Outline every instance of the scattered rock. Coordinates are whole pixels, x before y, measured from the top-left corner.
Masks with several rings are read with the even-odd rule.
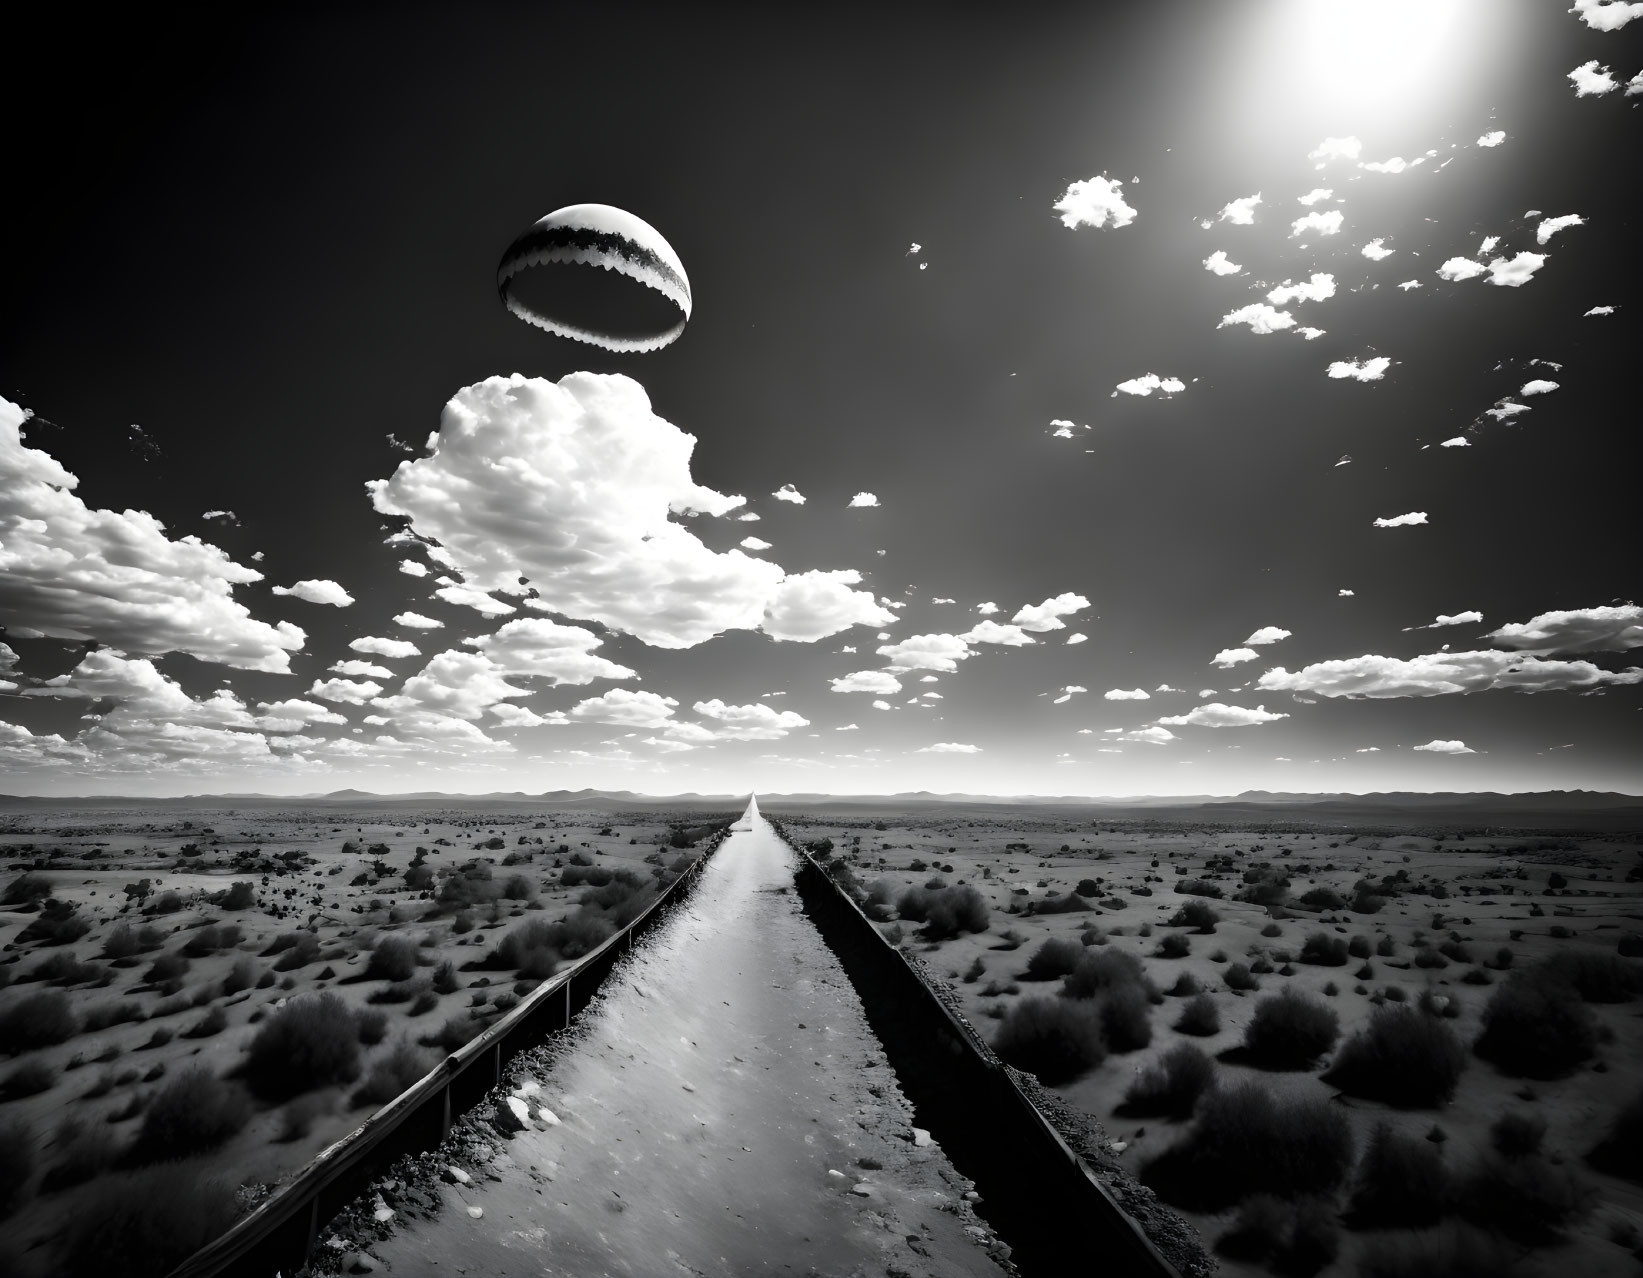
[[[467,1172],[455,1166],[447,1165],[442,1174],[444,1179],[451,1183],[462,1185],[472,1185],[472,1179]]]
[[[351,1274],[361,1274],[374,1272],[376,1268],[375,1262],[363,1252],[354,1251],[342,1256],[342,1266],[343,1272]]]
[[[474,1219],[479,1219],[483,1217],[484,1213],[483,1208],[477,1205],[472,1205],[467,1208],[467,1214]]]
[[[912,1132],[913,1144],[917,1147],[927,1147],[933,1145],[933,1139],[929,1130],[913,1127]]]
[[[870,1197],[872,1192],[872,1187],[866,1182],[858,1182],[852,1186],[851,1193],[860,1197]]]

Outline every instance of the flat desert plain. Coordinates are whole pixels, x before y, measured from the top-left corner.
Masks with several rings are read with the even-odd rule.
[[[712,827],[701,814],[426,809],[245,811],[166,809],[30,812],[0,819],[0,1274],[162,1272],[214,1234],[554,972],[627,920],[694,853],[689,845]],[[504,937],[528,924],[531,931],[504,964],[489,957]]]
[[[1640,1018],[1643,840],[1628,834],[1493,830],[1326,829],[1284,824],[1233,826],[1043,819],[828,818],[827,812],[772,813],[795,838],[829,855],[890,940],[915,952],[956,992],[969,1019],[997,1050],[1103,1124],[1119,1157],[1195,1226],[1227,1274],[1635,1274],[1643,1225],[1643,1022]]]

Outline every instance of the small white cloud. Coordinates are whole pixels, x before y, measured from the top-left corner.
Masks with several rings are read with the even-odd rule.
[[[833,730],[842,732],[859,730],[859,725],[852,723],[838,726]]]
[[[1547,259],[1547,255],[1528,252],[1519,252],[1512,259],[1496,258],[1489,263],[1490,278],[1488,283],[1495,286],[1518,287],[1528,282]]]
[[[1173,687],[1166,683],[1163,683],[1153,690],[1157,693],[1180,693],[1185,690]]]
[[[1325,212],[1312,212],[1292,221],[1291,239],[1314,230],[1321,235],[1332,235],[1340,232],[1344,219],[1344,214],[1339,210],[1332,210]]]
[[[1377,528],[1387,528],[1405,526],[1423,525],[1428,522],[1426,512],[1410,512],[1392,517],[1377,517],[1373,522],[1373,526]]]
[[[1518,403],[1503,399],[1494,406],[1484,411],[1484,415],[1492,417],[1498,422],[1507,420],[1519,414],[1532,411],[1531,406]]]
[[[1353,135],[1345,137],[1326,137],[1317,148],[1308,154],[1308,159],[1325,163],[1336,159],[1357,160],[1361,153],[1361,141]]]
[[[989,643],[1004,646],[1027,646],[1036,642],[1022,627],[1012,624],[1003,625],[984,619],[958,637],[970,643]]]
[[[1130,700],[1141,701],[1150,699],[1150,694],[1142,688],[1133,689],[1110,689],[1103,694],[1104,699],[1111,701],[1126,701]]]
[[[900,681],[893,675],[884,671],[859,671],[830,681],[831,691],[843,693],[862,692],[877,694],[890,694],[903,690]]]
[[[1441,442],[1440,447],[1449,448],[1456,448],[1471,447],[1470,443],[1464,436],[1455,436]]]
[[[805,496],[801,493],[791,484],[785,484],[771,495],[777,499],[796,504],[804,504],[806,500]]]
[[[1239,265],[1230,261],[1224,251],[1218,249],[1208,257],[1204,259],[1202,263],[1205,269],[1220,276],[1232,275],[1241,272],[1243,268]]]
[[[1543,219],[1536,228],[1536,242],[1543,246],[1558,232],[1569,227],[1585,225],[1585,219],[1576,213],[1556,217]]]
[[[1599,305],[1591,308],[1587,311],[1583,313],[1583,317],[1595,317],[1606,316],[1614,314],[1617,308],[1613,305]]]
[[[1337,597],[1355,597],[1355,591],[1346,588],[1342,588],[1337,590]]]
[[[773,544],[753,536],[748,536],[740,541],[739,545],[744,549],[757,552],[770,549]]]
[[[1643,94],[1643,71],[1639,71],[1626,83],[1625,96],[1629,97]]]
[[[1377,238],[1362,246],[1361,255],[1374,261],[1380,261],[1392,255],[1396,250],[1384,247],[1384,238]]]
[[[871,704],[874,709],[883,711],[890,710],[894,708],[890,703],[882,699],[876,699]]]
[[[1636,18],[1643,17],[1643,0],[1575,0],[1574,6],[1568,11],[1578,15],[1581,21],[1595,30],[1608,32],[1620,29]]]
[[[312,695],[330,701],[351,704],[363,704],[380,695],[383,690],[382,685],[368,680],[359,682],[341,678],[315,682],[308,692]]]
[[[349,646],[353,651],[381,656],[388,658],[402,658],[420,655],[420,651],[416,645],[407,641],[381,637],[365,636],[351,641]]]
[[[1393,157],[1386,161],[1362,163],[1359,167],[1371,172],[1396,174],[1404,171],[1411,165],[1401,157]]]
[[[1220,210],[1218,220],[1230,222],[1236,225],[1251,225],[1254,220],[1254,210],[1261,202],[1261,193],[1231,201]]]
[[[395,677],[394,672],[377,664],[357,659],[349,659],[336,662],[329,669],[333,673],[354,677],[388,679]]]
[[[1327,375],[1333,379],[1349,378],[1362,381],[1380,381],[1391,364],[1390,358],[1382,356],[1361,361],[1335,361],[1328,366]]]
[[[1484,134],[1475,141],[1479,147],[1492,148],[1501,145],[1506,139],[1506,132],[1499,130],[1494,130]]]
[[[1454,614],[1439,614],[1432,623],[1414,629],[1425,629],[1440,628],[1459,625],[1479,623],[1483,620],[1483,614],[1475,610],[1468,610]]]
[[[975,610],[980,616],[992,616],[1000,611],[999,607],[991,601],[987,601],[976,605]]]
[[[1150,372],[1140,377],[1131,379],[1117,384],[1115,391],[1126,394],[1147,397],[1158,391],[1168,395],[1178,394],[1185,389],[1185,383],[1174,377],[1162,377]]]
[[[1354,752],[1359,753],[1375,753],[1380,752],[1380,747],[1369,747],[1359,748]]]
[[[1121,181],[1098,176],[1071,183],[1063,195],[1051,208],[1061,215],[1062,224],[1070,229],[1086,226],[1101,228],[1110,223],[1115,228],[1126,226],[1135,220],[1138,212],[1124,201]]]
[[[1297,334],[1301,336],[1306,340],[1310,341],[1324,335],[1326,331],[1313,327],[1301,327],[1296,330]]]
[[[1053,427],[1052,436],[1056,438],[1072,438],[1076,428],[1074,423],[1067,420],[1055,419],[1049,424]]]
[[[1287,280],[1281,285],[1267,292],[1267,300],[1276,305],[1286,305],[1293,301],[1323,301],[1333,296],[1337,290],[1333,275],[1326,273],[1313,273],[1308,281],[1297,283]]]
[[[1074,645],[1083,643],[1087,641],[1088,636],[1082,633],[1074,632],[1065,639],[1065,645]]]
[[[1256,630],[1243,642],[1247,645],[1268,645],[1277,643],[1292,636],[1291,631],[1274,626],[1265,626]]]
[[[1125,733],[1119,738],[1120,740],[1141,742],[1158,745],[1162,745],[1178,738],[1166,728],[1154,725]]]
[[[1019,626],[1024,630],[1040,633],[1066,628],[1060,618],[1087,609],[1091,602],[1084,596],[1071,592],[1065,592],[1034,606],[1024,606],[1011,618],[1012,624]]]
[[[972,754],[981,752],[981,748],[973,744],[950,742],[940,742],[921,748],[914,752],[921,753],[939,753]]]
[[[1454,256],[1442,263],[1436,272],[1441,278],[1453,282],[1468,280],[1484,274],[1486,268],[1480,263],[1462,256]]]
[[[1534,379],[1524,384],[1520,389],[1519,393],[1524,396],[1528,396],[1549,393],[1558,389],[1560,384],[1554,381],[1543,379]]]
[[[1259,655],[1252,649],[1245,647],[1233,649],[1225,649],[1218,652],[1212,660],[1212,664],[1221,668],[1231,668],[1239,664],[1258,659]]]
[[[1490,253],[1497,247],[1500,242],[1500,237],[1495,235],[1485,236],[1481,243],[1478,252],[1478,257]]]
[[[1415,751],[1455,755],[1476,753],[1460,740],[1435,739],[1424,744],[1412,747]]]
[[[1568,73],[1566,78],[1570,80],[1575,88],[1577,97],[1594,96],[1603,96],[1615,90],[1618,85],[1607,66],[1600,67],[1597,59],[1592,59]]]
[[[419,629],[432,629],[443,628],[444,622],[411,611],[407,611],[394,616],[393,620],[397,624],[405,627]]]
[[[1230,325],[1247,324],[1254,333],[1264,335],[1292,327],[1296,321],[1290,312],[1277,310],[1265,303],[1251,303],[1223,316],[1216,328],[1223,328]]]
[[[740,522],[755,522],[760,521],[761,516],[755,512],[749,511],[741,514],[735,517],[735,521]]]
[[[1289,717],[1286,713],[1266,712],[1263,705],[1253,709],[1213,702],[1198,706],[1185,714],[1160,718],[1157,723],[1161,725],[1178,726],[1230,727],[1253,726]]]
[[[1408,291],[1422,287],[1422,283],[1417,279],[1412,279],[1400,283],[1396,286],[1401,290]]]
[[[273,594],[294,597],[312,603],[345,608],[354,602],[353,597],[338,583],[325,579],[310,579],[296,582],[290,587],[275,586],[271,589]]]
[[[879,500],[873,493],[864,491],[855,494],[848,503],[848,508],[872,508],[881,506]]]
[[[1323,200],[1327,200],[1333,196],[1333,189],[1315,188],[1306,194],[1297,197],[1299,204],[1309,207]]]
[[[398,565],[398,570],[404,574],[419,578],[428,576],[429,569],[419,561],[409,560],[401,560]]]
[[[933,605],[951,605],[955,603],[956,599],[945,597],[933,596],[929,602]]]
[[[1501,646],[1537,652],[1562,654],[1598,651],[1623,651],[1643,646],[1643,605],[1624,604],[1552,611],[1540,614],[1523,623],[1509,623],[1490,633],[1488,637]]]

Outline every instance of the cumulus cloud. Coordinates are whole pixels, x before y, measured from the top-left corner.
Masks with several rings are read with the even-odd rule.
[[[1336,294],[1336,287],[1333,275],[1326,273],[1313,273],[1308,281],[1297,283],[1287,280],[1281,285],[1269,291],[1266,298],[1275,305],[1286,305],[1293,301],[1324,301]]]
[[[1517,253],[1512,259],[1496,258],[1487,265],[1490,275],[1489,284],[1506,287],[1518,287],[1528,282],[1547,260],[1547,255],[1524,251]]]
[[[775,740],[784,737],[793,730],[810,725],[809,721],[793,711],[777,711],[764,704],[730,705],[717,698],[693,703],[694,712],[713,722],[714,735],[720,740]]]
[[[1613,305],[1599,305],[1591,308],[1587,311],[1583,313],[1583,317],[1606,316],[1614,314],[1617,308]]]
[[[398,570],[402,573],[418,578],[425,577],[429,574],[429,569],[419,561],[411,560],[401,560],[398,565]]]
[[[1333,379],[1349,378],[1362,381],[1376,381],[1382,379],[1391,362],[1389,357],[1380,356],[1359,361],[1335,361],[1328,365],[1327,376]]]
[[[258,728],[270,732],[296,732],[311,724],[343,725],[349,722],[345,716],[329,708],[307,700],[293,698],[259,705]]]
[[[346,607],[354,602],[353,597],[338,583],[325,579],[310,579],[296,582],[290,587],[273,586],[272,594],[298,598],[310,603]]]
[[[1459,255],[1448,259],[1437,268],[1436,272],[1441,278],[1453,282],[1468,280],[1484,274],[1487,268],[1471,259]]]
[[[1536,232],[1537,243],[1544,245],[1558,232],[1569,227],[1584,225],[1586,220],[1576,213],[1544,219],[1537,225]]]
[[[929,670],[951,672],[958,668],[958,664],[973,654],[967,641],[957,635],[941,633],[915,635],[898,643],[879,647],[876,652],[890,661],[890,669],[896,671]],[[890,690],[876,688],[872,691],[885,691]]]
[[[402,462],[391,477],[367,485],[379,512],[409,517],[415,534],[438,542],[466,588],[486,594],[521,595],[534,588],[538,610],[599,622],[658,647],[690,648],[728,629],[756,629],[787,575],[779,566],[736,550],[715,554],[673,516],[697,512],[721,517],[744,503],[740,496],[727,496],[695,483],[689,475],[694,438],[654,414],[642,386],[625,376],[577,372],[554,382],[517,375],[491,378],[459,391],[446,406],[428,456]]]
[[[1546,654],[1561,654],[1602,651],[1623,651],[1643,646],[1643,606],[1628,604],[1544,612],[1523,623],[1508,623],[1486,636],[1500,646]]]
[[[1287,310],[1281,311],[1263,303],[1250,303],[1223,316],[1217,328],[1246,323],[1254,333],[1264,335],[1292,327],[1296,323],[1293,315]]]
[[[1606,685],[1626,685],[1643,681],[1643,668],[1611,673],[1585,661],[1548,661],[1532,656],[1488,650],[1458,652],[1440,652],[1404,659],[1372,655],[1311,664],[1293,673],[1281,667],[1263,673],[1257,686],[1266,691],[1285,691],[1327,697],[1379,699],[1443,695],[1509,688],[1525,692],[1580,691]]]
[[[1352,135],[1347,137],[1326,137],[1317,148],[1308,154],[1308,159],[1325,163],[1336,159],[1357,160],[1361,153],[1361,141]]]
[[[1643,17],[1643,0],[1575,0],[1574,6],[1568,11],[1578,15],[1581,21],[1595,30],[1608,32],[1618,30],[1634,19]]]
[[[1481,135],[1476,141],[1477,146],[1488,148],[1498,147],[1506,140],[1506,132],[1499,130],[1494,130]]]
[[[475,721],[501,702],[529,695],[529,690],[507,682],[506,673],[486,655],[448,650],[431,657],[420,671],[406,679],[398,695],[376,698],[373,703],[379,711],[389,716],[398,731],[415,738],[443,734],[454,729],[445,720]]]
[[[773,544],[753,536],[743,538],[739,545],[744,549],[756,552],[771,549]]]
[[[1087,688],[1080,685],[1067,685],[1059,690],[1060,695],[1054,697],[1053,704],[1062,704],[1070,701],[1073,696],[1087,692]]]
[[[771,495],[777,499],[795,504],[804,504],[806,500],[805,496],[801,493],[791,484],[785,484]]]
[[[1625,96],[1635,96],[1643,93],[1643,71],[1639,71],[1626,83]]]
[[[407,641],[371,636],[364,636],[351,641],[349,646],[353,651],[391,658],[401,658],[420,655],[420,651],[416,645]]]
[[[1297,201],[1304,206],[1309,207],[1323,200],[1327,200],[1333,196],[1333,189],[1315,188],[1305,194],[1297,197]]]
[[[1140,377],[1134,378],[1117,384],[1116,391],[1121,393],[1146,397],[1157,391],[1172,395],[1179,393],[1185,389],[1185,384],[1177,377],[1162,377],[1150,372]]]
[[[434,592],[435,597],[453,605],[468,607],[488,617],[509,615],[519,611],[515,606],[494,598],[491,594],[442,578],[447,583]]]
[[[301,629],[284,621],[273,626],[255,619],[232,595],[236,586],[262,580],[261,573],[232,561],[222,550],[193,536],[170,540],[161,522],[145,512],[92,509],[73,492],[80,480],[45,452],[22,444],[22,427],[28,416],[20,407],[0,397],[0,613],[14,637],[98,641],[127,652],[156,655],[174,651],[242,669],[288,673],[290,653],[302,649],[306,636]]]
[[[1161,745],[1178,738],[1165,727],[1154,725],[1125,733],[1120,736],[1119,740],[1142,742],[1150,744]]]
[[[1150,695],[1146,690],[1139,688],[1133,689],[1109,689],[1103,695],[1104,699],[1111,701],[1119,701],[1134,700],[1138,701],[1150,699]]]
[[[1263,201],[1259,192],[1251,196],[1233,200],[1223,206],[1218,215],[1218,220],[1229,222],[1236,225],[1251,225],[1254,220],[1254,209]]]
[[[314,682],[309,691],[309,695],[317,696],[325,700],[349,704],[363,704],[382,694],[383,686],[371,680],[358,681],[342,678]]]
[[[938,742],[914,752],[921,753],[942,753],[973,754],[981,752],[981,748],[973,744],[950,742]]]
[[[1339,210],[1330,210],[1325,212],[1314,211],[1292,221],[1291,238],[1297,237],[1309,231],[1315,231],[1321,235],[1332,235],[1340,232],[1345,215]]]
[[[1011,619],[1012,623],[1028,631],[1041,633],[1065,628],[1065,623],[1059,619],[1090,607],[1090,601],[1082,595],[1070,592],[1065,592],[1036,605],[1023,606]]]
[[[1586,62],[1567,74],[1566,78],[1570,80],[1575,88],[1577,97],[1594,96],[1603,96],[1615,90],[1618,85],[1607,66],[1600,67],[1596,58]]]
[[[408,628],[421,629],[435,629],[443,627],[444,622],[415,612],[407,611],[392,617],[395,623]]]
[[[1361,255],[1374,261],[1383,260],[1397,251],[1384,247],[1384,238],[1377,238],[1362,246]]]
[[[1352,589],[1342,588],[1337,590],[1337,597],[1352,597],[1356,594]]]
[[[1470,447],[1470,442],[1462,436],[1457,436],[1441,441],[1440,446],[1445,448]]]
[[[1452,614],[1439,614],[1433,622],[1421,626],[1404,628],[1407,630],[1443,628],[1458,625],[1480,623],[1483,619],[1483,614],[1475,609]]]
[[[1063,225],[1070,229],[1086,226],[1101,228],[1110,223],[1115,228],[1126,226],[1135,220],[1138,212],[1124,201],[1121,181],[1099,176],[1072,182],[1062,196],[1052,207],[1059,214]]]
[[[1156,721],[1159,725],[1178,726],[1199,726],[1215,728],[1253,726],[1288,717],[1285,713],[1267,712],[1262,705],[1252,709],[1215,702],[1210,702],[1196,707],[1182,715],[1163,717]]]
[[[1230,261],[1224,251],[1217,250],[1203,260],[1202,264],[1206,270],[1220,276],[1233,275],[1241,272],[1243,268],[1239,265]]]
[[[493,634],[467,638],[463,642],[485,656],[497,670],[507,675],[541,677],[556,685],[585,685],[597,679],[625,679],[637,677],[635,671],[593,653],[603,643],[600,637],[589,630],[540,618],[521,618],[506,623]]]
[[[1359,167],[1371,172],[1397,174],[1406,170],[1411,165],[1401,157],[1393,157],[1386,161],[1362,163]]]
[[[1531,410],[1530,406],[1503,399],[1494,406],[1484,411],[1484,415],[1492,417],[1498,422],[1507,420],[1517,415]]]
[[[1036,642],[1031,636],[1025,633],[1022,627],[1012,624],[1002,625],[986,619],[958,637],[972,643],[987,643],[1005,646],[1025,646]]]
[[[861,574],[853,569],[815,570],[786,576],[772,592],[760,621],[760,628],[777,641],[810,642],[832,635],[856,625],[886,626],[895,620],[894,613],[880,605],[869,592],[851,588],[862,581]]]
[[[644,729],[657,729],[668,725],[673,716],[673,709],[678,703],[675,699],[647,691],[613,688],[598,696],[582,700],[567,713],[571,719]]]
[[[997,614],[1000,610],[996,603],[990,601],[986,601],[975,606],[975,611],[980,615],[985,617]]]
[[[1465,754],[1476,753],[1472,749],[1466,746],[1464,742],[1454,739],[1435,739],[1424,744],[1413,746],[1414,751],[1447,754]]]
[[[336,661],[329,669],[333,673],[354,677],[361,677],[391,679],[395,677],[395,672],[370,662],[356,659]]]
[[[1243,647],[1234,649],[1225,649],[1218,652],[1212,660],[1212,664],[1221,668],[1231,668],[1239,664],[1258,659],[1259,654],[1250,648]]]
[[[890,703],[882,699],[875,699],[870,705],[876,710],[887,711],[895,708]]]
[[[1392,517],[1377,517],[1372,524],[1377,528],[1387,528],[1405,526],[1423,525],[1428,522],[1426,512],[1410,512]]]
[[[1419,288],[1423,286],[1421,281],[1417,279],[1412,279],[1399,283],[1397,286],[1400,290],[1407,291]]]
[[[1056,419],[1050,423],[1053,428],[1053,437],[1060,438],[1072,438],[1076,428],[1074,423],[1068,420]]]
[[[1066,637],[1065,642],[1066,645],[1074,645],[1081,644],[1087,641],[1088,637],[1086,634],[1075,632]]]
[[[843,693],[859,692],[877,694],[891,694],[903,690],[900,681],[888,671],[863,670],[830,680],[831,691]]]

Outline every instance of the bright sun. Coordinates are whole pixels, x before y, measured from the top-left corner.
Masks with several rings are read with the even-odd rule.
[[[1456,50],[1457,20],[1471,11],[1482,20],[1487,9],[1467,0],[1295,0],[1291,12],[1298,48],[1316,90],[1333,97],[1364,102],[1385,101],[1429,79],[1435,72],[1435,64]]]

